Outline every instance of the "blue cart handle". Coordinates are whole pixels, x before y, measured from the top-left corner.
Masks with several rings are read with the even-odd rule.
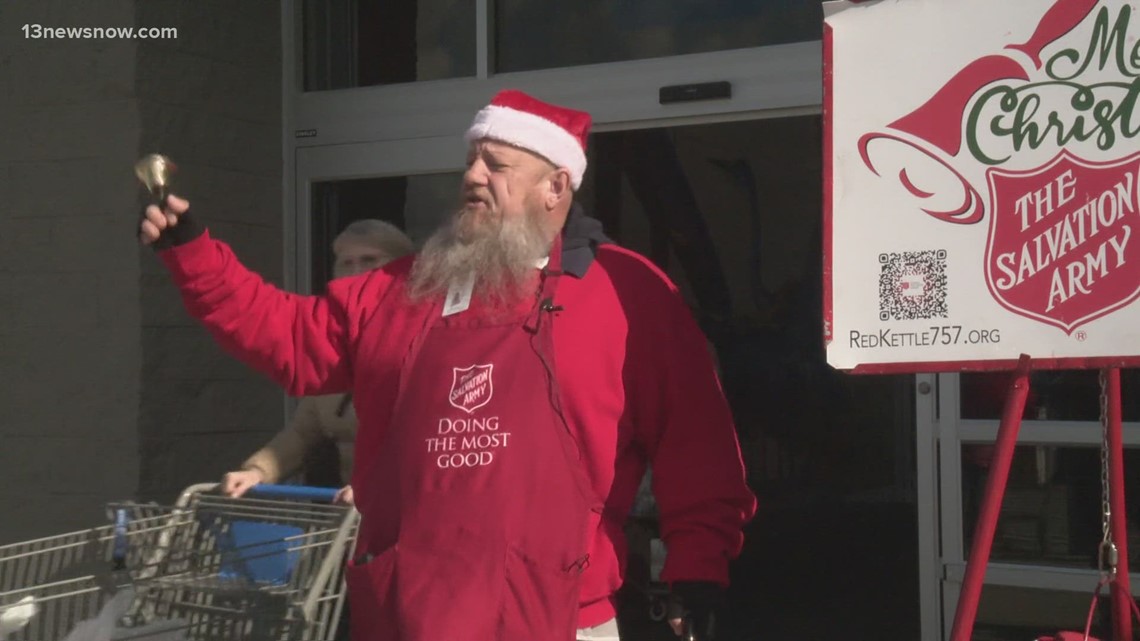
[[[292,485],[258,484],[248,489],[245,495],[273,499],[314,500],[329,503],[333,502],[339,489],[335,488],[316,487]]]

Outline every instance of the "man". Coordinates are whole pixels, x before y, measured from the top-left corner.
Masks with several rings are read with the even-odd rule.
[[[616,639],[614,596],[621,583],[626,550],[621,530],[648,462],[652,466],[667,560],[662,579],[670,583],[678,607],[708,636],[728,578],[728,564],[742,546],[742,526],[755,512],[755,500],[746,485],[730,411],[719,388],[704,338],[671,282],[645,258],[608,243],[597,224],[572,203],[585,169],[589,114],[548,104],[517,91],[503,91],[477,115],[467,134],[469,149],[460,210],[415,256],[361,276],[335,281],[321,298],[281,293],[241,266],[227,246],[211,238],[188,213],[188,202],[171,197],[163,210],[148,208],[139,229],[143,244],[157,244],[190,312],[204,322],[223,346],[297,395],[353,390],[359,422],[352,484],[362,520],[356,553],[347,571],[356,641],[555,641]]]

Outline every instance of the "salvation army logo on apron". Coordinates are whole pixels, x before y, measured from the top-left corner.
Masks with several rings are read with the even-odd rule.
[[[493,364],[473,365],[465,368],[453,367],[453,382],[448,398],[451,405],[470,414],[490,402],[493,391],[492,376]]]

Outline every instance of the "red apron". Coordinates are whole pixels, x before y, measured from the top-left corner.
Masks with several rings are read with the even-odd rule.
[[[561,415],[553,358],[552,327],[561,242],[556,242],[532,304],[515,314],[490,320],[474,309],[443,317],[437,304],[423,330],[413,343],[401,370],[399,391],[387,436],[362,478],[369,485],[356,557],[348,567],[352,641],[573,641],[576,630],[579,576],[588,563],[589,538],[600,519],[601,507],[580,464],[578,447]]]

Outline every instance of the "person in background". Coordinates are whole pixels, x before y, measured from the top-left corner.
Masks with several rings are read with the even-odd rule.
[[[350,393],[305,397],[299,403],[291,423],[268,443],[247,459],[238,470],[227,473],[222,479],[222,491],[229,496],[238,497],[259,483],[276,483],[288,478],[300,470],[307,454],[312,452],[325,438],[335,443],[338,456],[340,484],[345,485],[338,494],[338,501],[353,504],[353,493],[350,485],[353,457],[353,445],[357,428],[357,420]],[[350,223],[333,242],[334,261],[333,278],[349,277],[370,271],[413,252],[413,243],[402,231],[392,224],[377,219],[365,219]]]

